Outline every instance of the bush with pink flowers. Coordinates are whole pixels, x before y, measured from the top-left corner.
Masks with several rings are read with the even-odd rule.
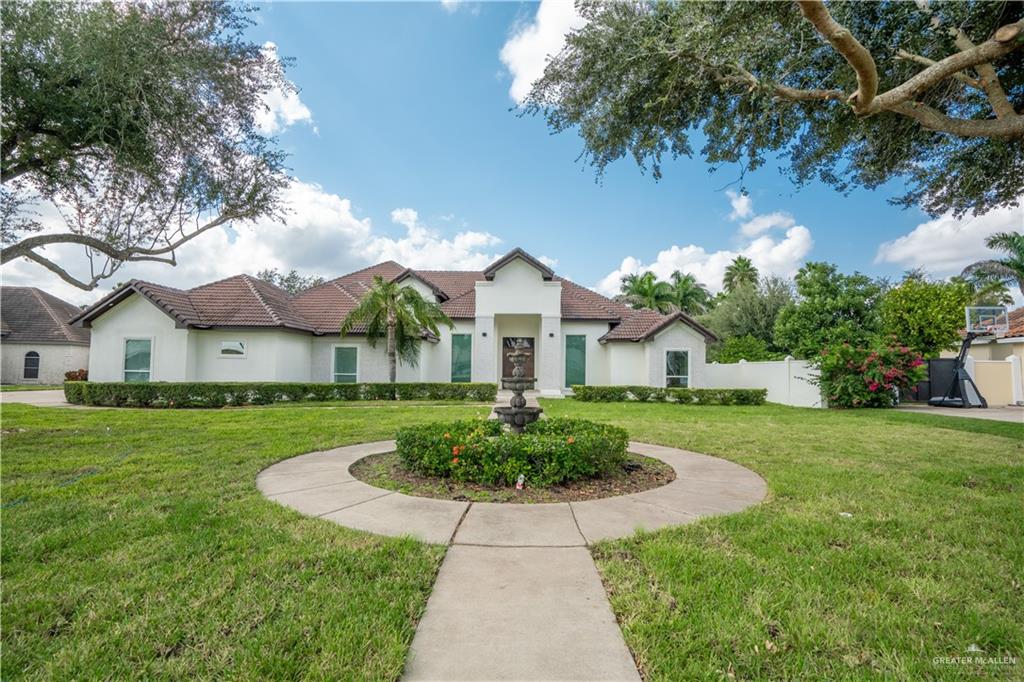
[[[821,371],[819,382],[823,394],[831,407],[892,407],[897,403],[897,390],[909,388],[925,377],[924,361],[918,353],[892,339],[878,341],[870,347],[858,347],[846,343],[822,350],[815,363]]]

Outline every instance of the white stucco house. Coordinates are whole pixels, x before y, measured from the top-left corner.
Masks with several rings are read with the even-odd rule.
[[[363,334],[338,335],[341,322],[377,276],[403,283],[439,303],[456,327],[424,340],[418,366],[399,365],[399,382],[497,382],[504,371],[502,349],[523,338],[534,351],[534,371],[541,393],[557,396],[574,384],[706,387],[705,344],[715,336],[684,313],[666,315],[650,310],[635,310],[555,275],[548,267],[520,249],[515,249],[482,271],[411,270],[391,260],[344,276],[295,295],[244,274],[184,291],[133,279],[73,319],[91,331],[89,369],[91,381],[227,381],[384,382],[389,377],[383,341],[371,348]]]
[[[70,324],[70,319],[80,313],[81,309],[42,290],[32,287],[2,286],[0,290],[0,381],[5,384],[59,384],[65,380],[65,372],[87,368],[89,349],[89,330]]]

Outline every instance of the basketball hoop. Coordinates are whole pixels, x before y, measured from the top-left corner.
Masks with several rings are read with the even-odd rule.
[[[1005,336],[1009,329],[1009,324],[1007,308],[1003,306],[967,306],[965,310],[965,319],[966,323],[965,330],[968,334],[972,334],[976,337],[988,336],[997,337]]]

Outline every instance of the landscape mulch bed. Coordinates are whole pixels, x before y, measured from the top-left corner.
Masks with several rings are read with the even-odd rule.
[[[675,479],[675,472],[668,464],[656,459],[630,453],[628,460],[622,469],[607,477],[575,481],[567,484],[534,489],[527,484],[522,491],[510,486],[493,486],[420,475],[405,469],[396,452],[367,456],[353,464],[350,471],[354,477],[370,485],[415,496],[460,501],[518,503],[551,503],[589,500],[640,492],[665,485]]]

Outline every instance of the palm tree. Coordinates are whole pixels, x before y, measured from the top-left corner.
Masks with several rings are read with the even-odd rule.
[[[643,273],[626,275],[622,279],[620,293],[615,299],[627,304],[634,308],[649,308],[665,313],[674,310],[674,297],[672,287],[666,282],[658,281],[653,272],[648,271]]]
[[[1007,253],[1007,258],[978,261],[966,267],[963,271],[963,276],[968,279],[980,275],[990,277],[1018,287],[1024,295],[1024,233],[1002,232],[990,235],[985,242],[986,246],[990,249]]]
[[[416,289],[375,276],[370,287],[355,308],[346,316],[341,325],[340,334],[344,336],[358,326],[365,326],[367,339],[371,347],[375,347],[377,338],[386,337],[389,368],[389,381],[395,384],[397,372],[397,358],[415,365],[419,356],[419,341],[427,330],[435,336],[439,336],[439,325],[444,324],[450,329],[454,327],[453,323],[437,304],[426,300]]]
[[[730,293],[740,286],[751,285],[756,285],[759,277],[759,272],[750,259],[742,255],[735,257],[725,271],[723,282],[724,289]]]
[[[691,315],[697,315],[705,313],[712,295],[704,285],[697,281],[695,276],[689,273],[685,274],[677,270],[671,274],[671,284],[675,306],[681,311]]]

